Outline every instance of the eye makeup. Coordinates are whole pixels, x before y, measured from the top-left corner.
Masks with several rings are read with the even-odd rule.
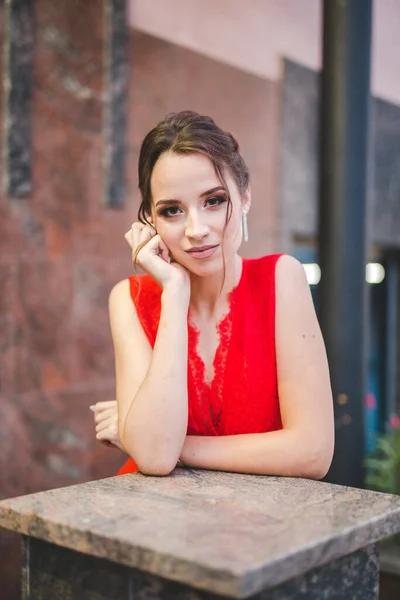
[[[157,211],[157,214],[165,218],[172,218],[180,213],[175,211],[182,211],[179,205],[180,203],[177,201],[171,201],[171,205],[161,209]],[[210,196],[204,203],[206,207],[208,205],[211,208],[217,208],[227,202],[227,197],[225,194]]]

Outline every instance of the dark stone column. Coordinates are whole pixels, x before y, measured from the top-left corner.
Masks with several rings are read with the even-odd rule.
[[[67,598],[71,600],[106,600],[113,598],[120,600],[170,600],[222,600],[229,597],[214,594],[172,581],[119,564],[70,550],[33,538],[23,537],[23,567],[22,596],[23,600],[53,600],[57,598]],[[254,600],[317,600],[323,597],[329,600],[378,600],[379,582],[379,548],[374,544],[350,554],[268,590],[247,597]]]
[[[366,289],[365,276],[367,233],[367,194],[369,155],[369,127],[372,0],[325,0],[323,15],[323,65],[321,81],[320,134],[319,250],[322,276],[318,291],[320,320],[329,359],[335,411],[336,438],[334,459],[327,478],[329,482],[363,488],[364,434],[364,404],[366,385],[366,352],[364,339],[366,316]]]
[[[105,28],[106,32],[105,49],[105,95],[104,128],[105,148],[104,152],[105,184],[105,205],[110,208],[122,208],[124,204],[125,194],[125,138],[127,123],[128,81],[128,67],[129,60],[128,45],[129,41],[127,17],[127,0],[104,0]]]
[[[34,46],[34,21],[33,0],[6,0],[5,4],[4,67],[3,83],[4,105],[4,138],[3,145],[4,167],[4,191],[6,195],[21,197],[29,196],[31,192],[31,138],[33,66]]]

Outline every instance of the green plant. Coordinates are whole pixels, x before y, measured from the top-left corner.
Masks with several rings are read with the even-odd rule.
[[[366,484],[370,488],[378,491],[400,495],[400,418],[395,414],[390,421],[388,432],[378,437],[376,443],[376,448],[365,461],[366,471]]]

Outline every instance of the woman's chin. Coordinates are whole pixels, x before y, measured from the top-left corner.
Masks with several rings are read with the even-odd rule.
[[[221,264],[205,265],[200,265],[196,267],[192,267],[188,269],[192,275],[203,278],[207,278],[219,275],[223,272],[223,265],[221,260]]]
[[[223,262],[221,258],[217,259],[213,257],[211,259],[201,260],[191,259],[183,261],[177,261],[183,266],[192,274],[199,277],[209,277],[216,274],[220,273],[223,269]]]

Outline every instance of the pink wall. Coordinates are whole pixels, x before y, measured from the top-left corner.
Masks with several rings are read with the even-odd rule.
[[[227,0],[145,0],[130,0],[130,19],[133,26],[138,29],[265,78],[275,80],[280,78],[280,57],[288,57],[306,66],[316,69],[320,67],[321,39],[321,0]],[[372,90],[375,95],[400,105],[400,52],[396,50],[398,34],[400,30],[400,0],[379,0],[374,3]]]

